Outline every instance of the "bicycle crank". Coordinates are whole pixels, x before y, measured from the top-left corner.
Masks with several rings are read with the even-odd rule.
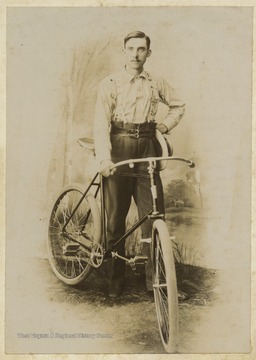
[[[144,264],[148,261],[148,257],[145,255],[137,255],[131,258],[127,258],[120,255],[116,252],[111,252],[112,257],[114,258],[118,258],[125,261],[126,262],[131,266],[132,270],[136,270],[136,266]]]
[[[100,267],[102,265],[104,256],[104,252],[103,247],[99,244],[93,244],[90,256],[90,260],[89,264],[96,268]]]
[[[95,268],[97,268],[101,266],[103,262],[104,252],[102,246],[99,244],[91,244],[90,248],[84,245],[80,244],[74,244],[68,243],[70,244],[65,244],[62,248],[63,253],[64,257],[71,258],[69,257],[77,258],[81,257],[81,253],[84,261],[88,262],[87,263]]]

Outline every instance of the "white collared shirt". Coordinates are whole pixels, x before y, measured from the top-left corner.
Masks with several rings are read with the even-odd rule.
[[[141,123],[147,121],[149,111],[151,91],[150,90],[150,82],[149,84],[147,73],[143,72],[139,76],[134,76],[124,71],[123,73],[115,78],[116,94],[116,105],[113,114],[113,120],[135,123]]]
[[[111,149],[110,136],[110,132],[111,122],[116,120],[125,122],[138,123],[149,121],[154,121],[158,108],[158,103],[161,102],[168,106],[168,113],[166,117],[162,122],[167,128],[169,133],[180,121],[185,111],[185,104],[180,99],[173,88],[164,80],[160,78],[154,80],[145,70],[138,76],[130,75],[126,70],[107,77],[100,82],[98,92],[95,112],[94,127],[94,137],[96,157],[99,163],[107,159],[111,159],[110,153]]]

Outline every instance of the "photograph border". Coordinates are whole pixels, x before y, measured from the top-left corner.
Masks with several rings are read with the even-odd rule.
[[[54,6],[59,7],[65,7],[112,6],[198,6],[226,6],[239,7],[243,6],[253,7],[254,12],[253,21],[253,33],[256,34],[255,9],[256,4],[255,1],[193,1],[156,1],[152,0],[142,1],[131,0],[125,1],[100,1],[96,2],[92,0],[77,1],[63,0],[25,1],[3,1],[0,10],[0,67],[1,71],[0,92],[0,151],[1,169],[0,222],[1,229],[0,270],[0,301],[1,305],[0,309],[1,323],[0,333],[1,337],[0,348],[0,359],[7,359],[17,358],[26,359],[43,359],[51,357],[51,359],[85,359],[85,354],[47,354],[43,355],[37,354],[21,354],[9,355],[5,354],[4,350],[5,334],[4,336],[5,316],[5,230],[5,199],[6,177],[6,165],[5,161],[6,153],[6,61],[6,11],[7,7],[21,6],[30,7],[50,7]],[[174,360],[179,359],[185,360],[216,359],[220,360],[236,359],[243,360],[256,358],[255,343],[256,332],[255,311],[256,298],[255,296],[256,290],[255,283],[256,273],[255,218],[256,183],[255,179],[256,169],[255,153],[256,147],[252,145],[252,200],[251,217],[252,221],[251,238],[251,352],[247,354],[168,354],[164,355],[148,354],[86,354],[86,358],[91,359],[127,359],[131,358],[146,359],[163,359],[170,358]],[[255,84],[256,86],[255,63],[255,49],[256,41],[254,37],[253,42],[253,82],[252,111],[253,115],[252,128],[252,144],[256,144],[256,131],[255,127],[256,99]]]

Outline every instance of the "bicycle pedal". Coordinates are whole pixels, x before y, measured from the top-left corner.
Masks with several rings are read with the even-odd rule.
[[[129,263],[130,266],[133,271],[136,271],[137,270],[136,265],[138,264],[133,263]]]
[[[66,256],[71,256],[76,255],[78,250],[80,247],[80,245],[78,244],[67,244],[63,246],[63,254]]]
[[[147,238],[143,239],[140,239],[139,242],[142,243],[151,243],[151,238]]]
[[[134,260],[136,264],[143,263],[144,263],[148,261],[148,257],[145,255],[137,255],[139,256],[135,256]]]

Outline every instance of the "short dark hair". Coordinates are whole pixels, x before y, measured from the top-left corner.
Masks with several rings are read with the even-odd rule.
[[[126,45],[126,43],[129,39],[134,38],[144,38],[146,41],[148,49],[150,49],[151,40],[150,39],[144,32],[139,31],[135,31],[130,33],[125,37],[124,42],[124,48]]]

